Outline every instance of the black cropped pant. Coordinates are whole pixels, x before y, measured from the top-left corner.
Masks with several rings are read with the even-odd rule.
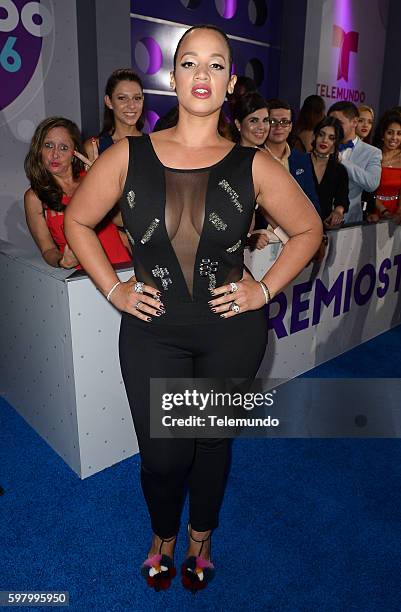
[[[203,531],[216,528],[230,462],[231,439],[158,439],[150,437],[149,400],[149,378],[254,378],[265,352],[267,337],[267,323],[264,309],[241,314],[226,320],[193,325],[178,325],[146,323],[128,314],[123,313],[120,331],[120,364],[138,441],[141,459],[141,483],[149,511],[153,532],[165,539],[177,534],[187,485],[189,489],[189,520],[194,530]]]

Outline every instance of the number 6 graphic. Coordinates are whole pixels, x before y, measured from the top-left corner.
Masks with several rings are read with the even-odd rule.
[[[2,68],[9,72],[17,72],[21,67],[22,61],[20,55],[13,47],[18,38],[11,36],[9,36],[0,54],[0,64]]]

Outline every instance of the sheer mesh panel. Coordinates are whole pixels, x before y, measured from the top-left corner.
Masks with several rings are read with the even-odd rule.
[[[193,281],[195,261],[199,242],[204,222],[206,195],[209,176],[209,171],[203,172],[174,172],[166,170],[165,174],[166,180],[166,197],[165,222],[168,235],[185,279],[189,294],[193,296]]]

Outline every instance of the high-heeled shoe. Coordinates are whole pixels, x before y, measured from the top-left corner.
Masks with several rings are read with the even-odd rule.
[[[214,577],[215,573],[214,565],[209,560],[205,559],[200,556],[203,548],[204,543],[210,540],[212,531],[204,540],[196,540],[191,534],[191,528],[189,523],[188,525],[188,533],[191,540],[202,545],[201,546],[197,556],[191,556],[186,559],[181,566],[182,584],[186,589],[191,591],[194,595],[198,591],[204,589]]]
[[[146,560],[142,565],[141,570],[141,574],[146,580],[148,585],[156,591],[165,590],[171,586],[171,582],[177,573],[173,563],[173,559],[167,555],[161,553],[163,543],[172,541],[177,537],[174,536],[169,539],[162,539],[159,548],[159,552]]]

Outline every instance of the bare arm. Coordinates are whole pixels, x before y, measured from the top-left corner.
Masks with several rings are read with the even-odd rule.
[[[127,138],[104,152],[90,169],[87,175],[76,191],[66,211],[64,225],[65,233],[69,243],[85,270],[106,297],[111,288],[118,282],[118,278],[102,247],[94,229],[114,206],[116,201],[121,197],[127,174],[129,153]],[[113,292],[112,299],[117,308],[131,313],[146,321],[147,317],[135,308],[138,296],[133,293],[133,280],[119,285]],[[154,307],[147,306],[142,310],[149,314],[153,314],[159,303],[155,300],[141,294],[141,301]],[[154,295],[158,293],[156,289],[146,286],[146,293]]]
[[[27,224],[32,236],[40,251],[46,263],[54,267],[63,267],[67,269],[75,267],[78,263],[73,253],[69,252],[64,256],[55,243],[50,232],[45,219],[42,203],[31,188],[24,194],[24,207]]]
[[[84,142],[83,147],[85,154],[90,161],[93,162],[97,159],[99,155],[98,150],[98,139],[94,137],[91,137]]]
[[[97,160],[77,189],[66,211],[64,224],[65,234],[70,245],[84,268],[101,291],[106,294],[112,286],[118,279],[96,235],[95,228],[112,208],[121,195],[126,176],[128,163],[128,143],[124,139],[112,152],[107,151]]]
[[[259,151],[254,157],[253,168],[253,177],[257,203],[269,219],[287,234],[284,246],[279,257],[262,279],[268,289],[272,298],[294,279],[310,261],[322,243],[322,223],[313,205],[289,173],[276,160]],[[251,278],[245,277],[237,284],[224,285],[211,291],[213,298],[209,303],[214,312],[226,319],[236,315],[235,307],[241,312],[258,309],[264,305],[267,297],[260,284]]]
[[[255,190],[258,204],[286,233],[289,237],[278,259],[262,279],[268,287],[272,297],[278,293],[296,277],[311,259],[322,242],[322,223],[313,206],[296,182],[282,166],[274,160],[261,153],[257,153],[254,158],[253,171]]]

